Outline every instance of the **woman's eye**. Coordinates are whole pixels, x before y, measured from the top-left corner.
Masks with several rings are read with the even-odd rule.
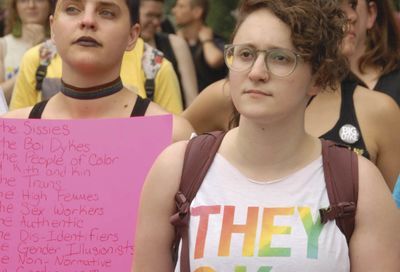
[[[288,62],[288,60],[285,56],[281,55],[277,55],[273,57],[273,60],[277,62]]]
[[[109,18],[113,18],[115,17],[115,13],[109,10],[101,10],[100,13],[101,16]]]
[[[75,14],[79,13],[79,9],[77,7],[73,6],[69,6],[65,8],[65,12],[68,14]]]
[[[273,53],[267,58],[274,63],[278,63],[283,64],[290,63],[294,60],[291,57],[283,53]]]
[[[242,50],[241,52],[240,50],[239,56],[243,59],[248,59],[246,60],[253,59],[254,53],[250,50]]]
[[[357,6],[358,2],[357,0],[351,0],[349,3],[352,9],[355,10]]]

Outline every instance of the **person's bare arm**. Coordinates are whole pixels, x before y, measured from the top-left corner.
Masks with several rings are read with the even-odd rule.
[[[15,110],[10,111],[0,116],[0,118],[12,118],[21,119],[28,118],[30,113],[32,109],[32,107],[26,107],[28,108],[23,108]]]
[[[12,92],[15,82],[15,77],[12,78],[7,80],[5,78],[5,68],[4,64],[5,54],[4,42],[1,38],[0,41],[0,88],[2,89],[6,99],[8,105],[11,99]]]
[[[394,186],[400,171],[400,146],[399,142],[400,128],[400,110],[398,106],[392,98],[382,93],[362,88],[357,88],[354,99],[357,117],[368,148],[369,145],[376,150],[376,158],[373,160],[382,174],[391,191],[393,191]]]
[[[182,117],[181,116],[173,115],[173,133],[172,138],[173,142],[176,142],[184,140],[188,140],[194,132],[194,130],[192,126],[189,121]]]
[[[188,140],[194,131],[193,127],[192,126],[189,121],[182,117],[174,114],[172,114],[173,122],[172,140],[175,142],[184,140]],[[158,115],[171,114],[164,109],[156,103],[152,102],[149,106],[148,110],[146,112],[146,116],[153,115]]]
[[[204,56],[207,63],[210,67],[216,69],[222,66],[224,62],[224,56],[222,50],[217,47],[213,41],[213,32],[211,28],[204,26],[200,29],[199,34],[199,39],[203,47]]]
[[[169,37],[178,65],[179,72],[181,76],[181,81],[183,89],[183,92],[186,104],[185,107],[188,107],[193,101],[196,97],[198,93],[196,76],[195,69],[189,48],[186,42],[180,36],[170,34]]]
[[[379,148],[376,163],[391,191],[393,191],[396,182],[400,172],[400,146],[399,142],[400,128],[400,112],[399,108],[395,102],[388,98],[386,104],[379,112],[375,117],[378,125],[374,130],[375,138],[380,141],[378,143]]]
[[[400,234],[399,230],[400,224],[400,210],[396,208],[395,204],[381,174],[375,166],[369,161],[362,157],[359,157],[359,198],[355,221],[355,229],[350,242],[350,250],[351,272],[374,272],[379,271],[392,272],[396,272],[400,271]]]
[[[171,250],[174,238],[174,228],[170,222],[170,218],[176,211],[174,198],[179,186],[182,170],[184,153],[186,148],[186,142],[180,142],[170,146],[157,158],[148,175],[142,191],[135,236],[135,249],[133,267],[133,272],[173,272],[173,266]]]
[[[230,96],[229,89],[229,85],[225,80],[221,80],[210,85],[200,93],[194,101],[182,114],[192,125],[197,133],[202,133],[217,130],[227,130],[228,128],[229,122],[232,117],[233,111],[233,105]]]
[[[0,83],[0,88],[3,90],[5,98],[6,98],[7,104],[9,104],[11,100],[13,90],[16,80],[16,76],[13,77]]]

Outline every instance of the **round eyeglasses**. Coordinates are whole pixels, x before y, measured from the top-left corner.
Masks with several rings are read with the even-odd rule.
[[[233,71],[242,72],[250,70],[254,64],[257,59],[259,54],[262,53],[264,54],[264,62],[268,71],[274,75],[280,77],[284,77],[288,76],[293,73],[297,65],[298,59],[303,57],[299,54],[294,52],[288,49],[279,48],[266,50],[259,50],[255,48],[250,45],[236,45],[230,44],[225,46],[224,54],[225,62],[229,69]]]

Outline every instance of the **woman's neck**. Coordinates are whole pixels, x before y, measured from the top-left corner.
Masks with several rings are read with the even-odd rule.
[[[43,25],[37,24],[23,24],[22,27],[22,31],[21,40],[33,46],[42,42],[46,39],[45,31],[45,27]]]
[[[360,61],[366,50],[366,46],[361,47],[363,48],[358,48],[354,54],[349,58],[351,71],[356,75],[365,83],[366,83],[369,89],[373,89],[376,85],[378,80],[381,75],[381,69],[378,67],[368,66],[363,69],[363,71],[360,70]]]
[[[63,62],[62,69],[62,78],[64,82],[70,85],[80,88],[90,88],[94,86],[102,85],[112,81],[119,77],[120,73],[120,66],[116,67],[113,69],[108,68],[103,71],[99,69],[95,70],[94,71],[94,67],[86,68],[78,67],[74,68]]]
[[[156,48],[155,36],[153,36],[153,37],[149,39],[144,39],[146,38],[142,37],[143,41],[150,45],[151,46],[155,48]]]
[[[364,67],[363,71],[361,71],[359,66],[359,62],[355,62],[357,63],[351,63],[351,71],[366,84],[369,89],[374,89],[382,73],[382,70],[378,67],[374,67],[370,66]]]
[[[189,45],[193,46],[194,45],[198,42],[198,34],[202,26],[200,23],[195,22],[182,28],[176,33],[187,41]]]
[[[295,117],[296,121],[293,122],[282,120],[275,124],[261,126],[242,118],[239,127],[233,131],[232,145],[237,148],[225,151],[231,154],[227,156],[233,159],[237,165],[241,165],[245,169],[253,169],[254,173],[259,173],[260,177],[270,179],[278,178],[291,173],[295,170],[304,166],[319,156],[320,152],[320,147],[319,140],[307,134],[304,128],[304,115],[300,121],[301,117]]]
[[[84,100],[74,99],[66,96],[61,93],[59,93],[53,97],[53,101],[58,107],[60,116],[56,116],[62,119],[86,119],[91,118],[95,119],[102,118],[118,118],[122,116],[129,116],[128,114],[123,115],[122,112],[131,110],[130,106],[128,107],[129,103],[135,100],[136,95],[135,93],[124,88],[119,92],[112,95],[96,99],[88,100]]]

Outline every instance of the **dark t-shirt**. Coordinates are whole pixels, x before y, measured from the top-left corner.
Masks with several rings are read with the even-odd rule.
[[[195,67],[198,84],[198,88],[199,92],[201,91],[209,85],[225,77],[227,73],[227,69],[224,64],[219,68],[215,69],[211,68],[207,63],[204,56],[203,48],[202,43],[198,42],[193,46],[189,45]],[[223,52],[225,43],[224,39],[220,36],[214,33],[213,41],[216,46]]]
[[[399,106],[400,104],[400,67],[393,71],[388,74],[381,76],[378,81],[374,89],[375,90],[382,92],[390,96],[396,101]]]

